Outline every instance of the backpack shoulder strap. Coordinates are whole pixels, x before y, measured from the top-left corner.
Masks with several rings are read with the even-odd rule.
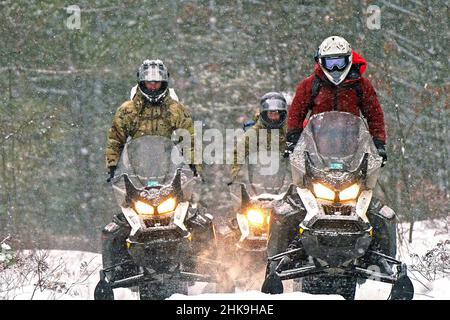
[[[358,100],[357,103],[359,109],[361,113],[365,108],[363,101],[363,91],[361,85],[361,81],[357,81],[354,85],[354,89]]]
[[[316,75],[314,75],[314,79],[313,80],[311,93],[310,100],[308,106],[308,110],[310,110],[313,108],[315,99],[318,95],[322,86],[322,80]]]

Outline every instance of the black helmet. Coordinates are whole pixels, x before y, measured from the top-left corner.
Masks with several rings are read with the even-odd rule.
[[[287,119],[287,105],[286,101],[284,97],[281,93],[275,92],[269,92],[262,97],[260,101],[260,118],[262,122],[267,128],[272,129],[278,129],[282,128],[285,123]],[[280,117],[278,121],[274,121],[269,119],[268,114],[269,111],[278,111]]]
[[[148,59],[143,61],[137,73],[139,89],[147,100],[152,104],[157,104],[161,102],[167,95],[169,91],[168,85],[169,79],[169,73],[164,63],[160,60],[150,60]],[[161,82],[161,87],[157,90],[150,90],[146,88],[145,83],[149,81]]]

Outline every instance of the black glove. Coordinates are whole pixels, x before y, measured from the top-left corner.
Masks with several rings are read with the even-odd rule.
[[[375,139],[373,140],[378,152],[379,156],[381,156],[383,160],[382,161],[381,167],[385,167],[384,166],[387,161],[387,152],[386,154],[385,144],[381,141],[377,139]]]
[[[193,172],[193,176],[196,177],[198,177],[199,176],[197,170],[196,166],[193,164],[189,164],[189,166],[192,172]]]
[[[206,182],[202,175],[200,174],[199,173],[196,165],[192,164],[189,164],[189,166],[192,172],[193,172],[193,176],[197,178],[200,178],[200,180],[203,184],[204,183]]]
[[[284,152],[283,155],[284,158],[288,158],[293,151],[299,139],[302,132],[302,130],[300,129],[296,129],[287,133],[286,138],[286,147]]]
[[[287,142],[286,145],[283,155],[284,158],[289,158],[290,155],[293,151],[295,147],[295,144],[290,142]]]
[[[114,179],[114,174],[117,167],[118,166],[111,166],[107,168],[109,169],[109,171],[109,173],[108,171],[109,177],[107,179],[108,184],[112,179],[113,177]]]

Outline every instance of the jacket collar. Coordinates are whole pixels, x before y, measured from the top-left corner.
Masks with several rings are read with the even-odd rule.
[[[148,107],[156,106],[154,105],[150,104],[148,101],[143,95],[138,85],[136,92],[136,93],[132,100],[136,108],[137,108],[138,112],[141,112],[143,108]],[[168,94],[160,104],[156,105],[157,106],[162,107],[167,106],[170,98]]]

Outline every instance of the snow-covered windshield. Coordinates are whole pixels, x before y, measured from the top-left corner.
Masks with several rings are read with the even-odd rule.
[[[177,168],[182,166],[182,157],[179,150],[169,138],[165,137],[149,135],[130,140],[125,146],[122,152],[120,160],[117,169],[116,174],[121,174],[126,173],[136,187],[145,187],[149,186],[162,185],[170,183],[175,173]]]
[[[121,178],[116,178],[113,183],[113,190],[114,196],[118,204],[122,205],[126,193],[124,180],[121,176],[126,173],[136,188],[153,187],[157,187],[171,183],[175,175],[178,168],[182,169],[181,180],[183,192],[187,198],[189,198],[195,181],[191,169],[184,162],[180,151],[169,138],[158,136],[146,135],[144,136],[130,140],[125,146],[121,155],[115,175]]]
[[[269,150],[264,158],[258,157],[258,153],[252,153],[248,157],[250,163],[244,165],[242,169],[244,172],[244,179],[243,183],[247,184],[247,189],[250,195],[271,194],[277,194],[285,191],[291,180],[290,170],[288,161],[281,156],[279,152],[271,152]],[[251,160],[258,160],[256,161],[250,161]]]
[[[381,167],[381,158],[379,157],[371,136],[364,121],[359,117],[349,113],[334,111],[317,114],[311,117],[298,142],[290,159],[294,177],[297,184],[302,183],[297,179],[301,179],[305,173],[305,151],[309,154],[311,160],[314,167],[325,172],[334,170],[353,171],[358,168],[365,154],[368,153],[368,174]]]
[[[357,149],[359,143],[358,139],[360,128],[360,119],[355,117],[337,116],[336,118],[333,113],[330,117],[316,117],[311,120],[311,130],[312,136],[317,148],[317,152],[322,158],[327,160],[345,158],[354,155]]]

